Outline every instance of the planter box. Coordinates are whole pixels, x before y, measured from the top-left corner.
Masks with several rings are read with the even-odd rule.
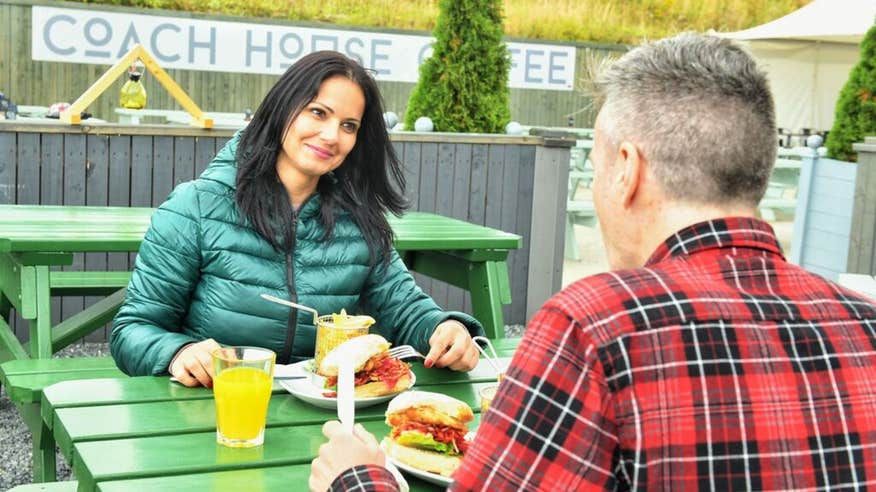
[[[812,150],[812,155],[802,157],[798,196],[794,223],[791,261],[813,272],[835,281],[839,273],[845,272],[846,267],[855,183],[856,164],[819,157]]]

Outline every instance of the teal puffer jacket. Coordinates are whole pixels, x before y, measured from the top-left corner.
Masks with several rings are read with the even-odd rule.
[[[395,344],[409,344],[426,354],[429,338],[439,323],[450,318],[463,322],[473,335],[483,334],[483,328],[474,318],[463,313],[444,311],[418,287],[397,253],[393,249],[387,269],[370,265],[367,245],[357,225],[346,211],[337,209],[334,236],[330,242],[320,242],[324,230],[319,219],[320,196],[314,194],[298,211],[295,245],[290,252],[278,252],[241,221],[234,194],[237,167],[235,159],[238,134],[217,155],[199,179],[179,185],[153,215],[150,226],[141,245],[124,304],[115,319],[109,345],[117,366],[129,375],[165,375],[173,356],[183,345],[212,337],[221,345],[250,345],[270,348],[278,354],[278,363],[293,362],[314,356],[315,330],[312,314],[302,311],[291,317],[292,309],[261,299],[261,292],[297,301],[314,308],[321,314],[346,312],[369,314],[377,320],[370,332],[379,333]]]

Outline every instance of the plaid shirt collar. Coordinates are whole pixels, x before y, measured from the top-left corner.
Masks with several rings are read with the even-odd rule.
[[[661,244],[650,257],[646,263],[646,267],[673,258],[684,257],[708,250],[728,247],[760,249],[772,254],[778,255],[784,259],[784,255],[780,245],[777,240],[772,226],[766,222],[752,217],[730,217],[696,223],[678,231]]]

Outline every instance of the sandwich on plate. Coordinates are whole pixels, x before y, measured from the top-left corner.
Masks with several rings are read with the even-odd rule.
[[[464,437],[468,431],[468,424],[474,417],[471,408],[463,402],[443,394],[423,391],[411,391],[400,394],[390,401],[386,414],[386,421],[392,428],[390,434],[381,444],[390,458],[414,468],[448,477],[454,473],[460,464],[468,444]]]
[[[391,344],[382,336],[374,334],[368,334],[349,339],[340,344],[324,357],[318,369],[318,373],[326,377],[325,387],[329,392],[326,396],[335,396],[340,361],[349,360],[353,362],[354,372],[354,393],[356,398],[369,398],[392,394],[408,389],[412,385],[411,373],[408,365],[397,358],[391,356],[388,351]]]

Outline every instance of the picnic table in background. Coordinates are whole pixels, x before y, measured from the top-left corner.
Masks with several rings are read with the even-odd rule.
[[[66,123],[62,123],[59,118],[48,118],[47,115],[50,108],[45,106],[19,105],[16,120],[22,122],[31,122],[47,124],[58,124],[69,125]],[[82,120],[90,124],[102,124],[107,123],[106,120],[93,117],[84,120]]]
[[[588,157],[593,145],[592,139],[583,138],[576,141],[576,146],[570,150],[569,192],[566,213],[565,257],[574,260],[580,260],[574,225],[594,226],[596,222],[595,211],[591,196],[582,196],[581,190],[590,188],[593,178],[593,167]],[[758,207],[761,217],[769,221],[780,219],[786,220],[794,214],[796,208],[802,153],[809,149],[801,148],[778,148],[776,161],[765,194]]]
[[[233,490],[296,490],[305,487],[310,471],[310,463],[325,440],[321,433],[321,424],[336,417],[336,410],[317,408],[296,398],[275,384],[268,411],[264,446],[247,449],[228,449],[216,444],[215,406],[211,390],[204,388],[187,388],[169,381],[168,377],[136,377],[130,378],[65,381],[46,388],[43,395],[43,414],[64,456],[72,466],[81,491],[185,490],[189,492]],[[483,386],[496,383],[496,372],[482,359],[476,368],[468,373],[437,369],[426,369],[418,362],[411,364],[417,380],[414,389],[444,393],[464,401],[474,410],[476,417],[469,427],[474,430],[480,421],[478,391]],[[356,420],[380,440],[390,432],[384,417],[387,403],[356,410]],[[511,357],[521,339],[506,338],[493,341],[499,357]],[[444,490],[439,487],[406,475],[412,491]]]
[[[56,267],[73,264],[73,253],[104,252],[137,252],[150,220],[153,208],[25,205],[0,205],[0,346],[0,362],[11,359],[45,358],[111,320],[124,298],[124,290],[130,277],[130,271],[59,271]],[[488,337],[504,337],[504,323],[501,306],[510,302],[510,285],[506,261],[509,251],[520,247],[521,238],[513,234],[430,213],[412,212],[400,218],[388,217],[396,235],[395,246],[410,269],[471,292],[472,314],[484,324]],[[51,297],[59,295],[99,295],[108,297],[53,326],[51,320]],[[10,310],[12,306],[30,325],[29,349],[25,349],[18,341],[9,324]]]
[[[142,109],[114,108],[120,124],[140,125],[140,118],[149,117],[163,118],[165,123],[172,123],[176,124],[189,125],[191,121],[191,115],[184,110]],[[242,128],[248,124],[243,113],[213,112],[204,112],[205,116],[213,119],[213,127]]]
[[[593,146],[593,139],[578,139],[575,146],[570,151],[569,187],[565,221],[565,242],[564,253],[567,258],[574,260],[580,260],[580,256],[574,226],[579,225],[591,227],[596,223],[595,210],[591,195],[581,196],[581,188],[587,189],[588,193],[592,183],[594,170],[588,156]]]
[[[766,192],[758,207],[762,218],[769,221],[774,221],[778,219],[786,219],[795,214],[801,165],[801,148],[785,148],[779,147],[777,157]]]

